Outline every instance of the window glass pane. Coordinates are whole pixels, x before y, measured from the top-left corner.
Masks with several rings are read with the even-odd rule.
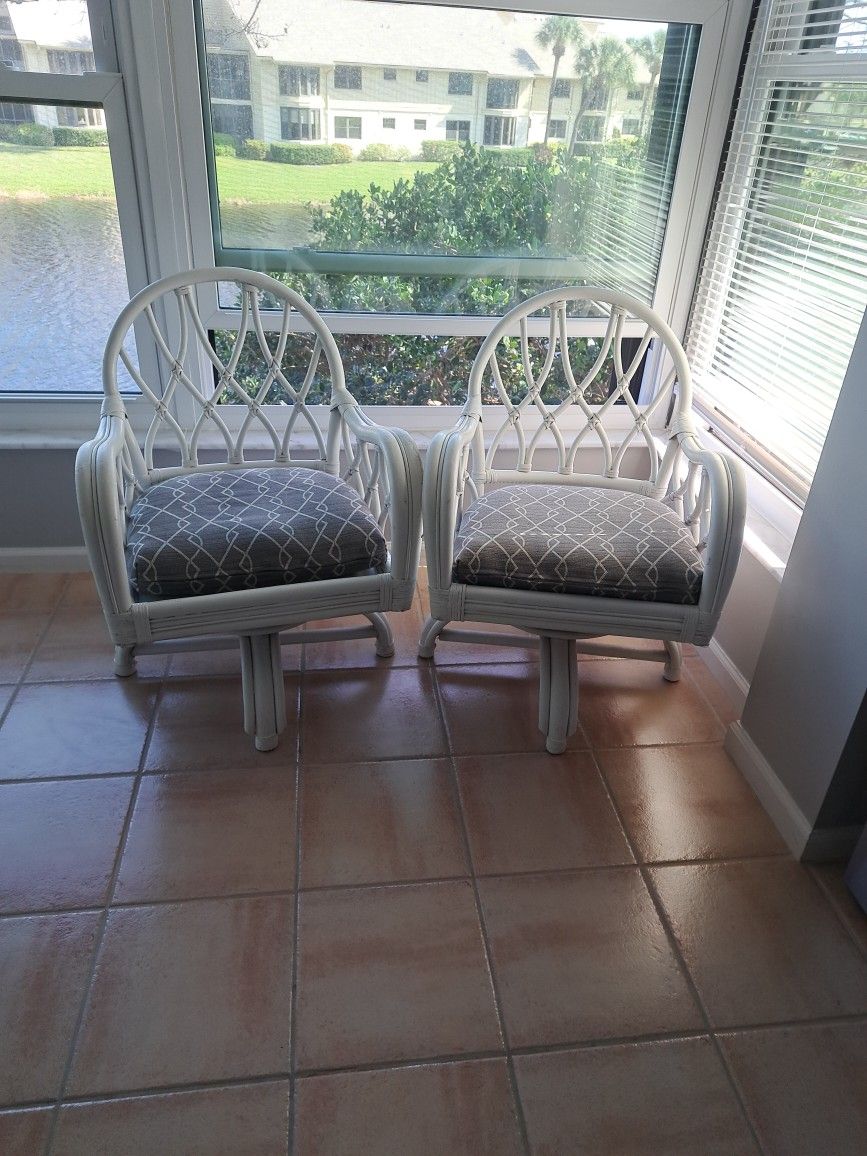
[[[0,62],[15,70],[49,73],[78,74],[95,70],[91,31],[86,0],[0,0]]]
[[[110,162],[104,129],[65,128],[62,109],[46,106],[13,106],[15,118],[0,125],[0,392],[68,393],[101,391],[101,358],[110,327],[129,299]],[[100,125],[101,109],[75,109]],[[133,384],[121,378],[122,389]]]
[[[286,165],[229,155],[223,142],[216,149],[214,198],[218,260],[231,265],[234,250],[253,251],[256,265],[283,275],[324,310],[492,315],[546,287],[577,281],[605,282],[652,300],[698,41],[697,26],[625,21],[369,0],[274,0],[261,8],[247,0],[199,1],[206,44],[249,60],[251,98],[244,130],[267,144],[287,138],[283,127],[297,123],[290,108],[319,111],[319,143]],[[319,93],[295,91],[288,68],[317,70],[322,79]],[[212,128],[239,136],[226,120],[228,105],[211,99]],[[234,23],[216,13],[236,12]],[[640,85],[642,101],[629,100]]]

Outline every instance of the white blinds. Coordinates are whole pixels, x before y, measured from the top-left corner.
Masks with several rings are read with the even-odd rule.
[[[867,1],[764,0],[760,6],[689,331],[688,350],[695,369],[697,400],[719,430],[746,450],[798,498],[807,494],[867,300]]]

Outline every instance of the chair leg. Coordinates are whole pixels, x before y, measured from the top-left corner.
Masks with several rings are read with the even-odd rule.
[[[113,666],[114,672],[117,677],[125,678],[134,675],[136,671],[135,650],[134,646],[121,646],[119,645],[114,647],[114,659]]]
[[[676,682],[680,680],[682,667],[682,646],[679,642],[665,641],[664,644],[668,657],[663,670],[663,676],[667,681]]]
[[[427,619],[420,637],[417,655],[421,658],[433,658],[435,651],[438,636],[447,625],[446,621],[431,617]]]
[[[392,631],[389,622],[383,614],[374,612],[366,615],[376,631],[376,639],[375,654],[380,657],[393,657],[395,649]]]
[[[279,735],[286,726],[286,711],[280,649],[279,633],[244,636],[240,637],[240,646],[244,711],[244,725],[246,733],[253,735],[256,749],[260,751],[268,751],[277,747]]]
[[[539,728],[546,735],[546,750],[553,755],[565,752],[568,738],[577,730],[578,714],[578,671],[576,645],[575,640],[541,635],[540,642]]]

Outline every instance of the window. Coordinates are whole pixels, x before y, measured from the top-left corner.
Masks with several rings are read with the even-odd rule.
[[[640,119],[636,118],[624,118],[622,124],[622,131],[623,135],[632,136],[638,135],[640,131]]]
[[[627,92],[627,100],[631,102],[642,101],[644,94],[644,89],[640,87],[636,87],[634,88],[630,88]]]
[[[473,91],[473,75],[469,72],[449,72],[448,93],[452,95],[472,95]]]
[[[383,71],[383,79],[386,81],[396,81],[397,77],[397,70],[393,68],[385,68]]]
[[[70,107],[58,106],[55,111],[58,125],[70,127],[102,127],[103,121],[101,110],[82,106]]]
[[[211,99],[220,99],[250,101],[250,87],[249,64],[247,56],[238,54],[220,54],[208,53],[208,82]]]
[[[582,141],[591,142],[603,140],[604,120],[600,117],[585,116],[580,119],[578,127],[578,139]]]
[[[253,124],[252,109],[250,105],[219,103],[211,103],[211,119],[213,132],[232,136],[239,140],[249,139],[253,137]]]
[[[571,96],[571,81],[559,78],[554,82],[553,91],[554,98],[562,98],[569,99]]]
[[[336,65],[334,71],[334,88],[344,90],[362,90],[362,72],[361,68],[357,66],[341,65]]]
[[[417,131],[422,131],[426,130],[427,126],[427,121],[424,119],[414,119],[414,129]]]
[[[334,120],[334,136],[338,139],[361,139],[361,117],[356,117],[336,116]]]
[[[35,120],[32,108],[28,105],[14,102],[4,102],[0,101],[0,123],[14,124],[27,123],[31,123]]]
[[[280,109],[281,123],[281,135],[284,140],[320,140],[320,114],[318,109],[295,108],[283,107]]]
[[[518,81],[514,80],[498,78],[489,78],[487,86],[487,92],[486,107],[496,109],[511,109],[517,107],[518,93]]]
[[[516,120],[512,117],[486,116],[484,123],[484,144],[492,146],[514,145]]]
[[[429,80],[429,74],[428,70],[424,69],[416,70],[415,77],[417,83],[427,83]]]
[[[22,49],[20,45],[16,40],[0,38],[0,62],[10,68],[17,70],[23,69],[24,62]]]
[[[565,119],[552,119],[549,124],[548,137],[555,139],[565,139],[567,123]]]
[[[82,74],[88,71],[94,71],[94,54],[89,51],[71,51],[49,50],[47,54],[49,70],[52,73],[75,74]]]
[[[446,120],[446,140],[470,141],[470,136],[471,122],[468,120]]]
[[[590,85],[586,95],[585,111],[605,111],[608,104],[609,96],[608,88],[603,84],[598,82]]]
[[[696,298],[687,346],[694,364],[697,402],[720,434],[798,501],[807,495],[867,302],[867,84],[867,11],[862,3],[809,3],[805,0],[762,0],[756,34],[749,51],[737,113]]]
[[[384,117],[382,121],[382,125],[383,129],[387,129],[394,130],[396,127],[396,117]]]
[[[301,96],[320,95],[320,69],[316,67],[289,65],[280,65],[278,69],[280,95]]]

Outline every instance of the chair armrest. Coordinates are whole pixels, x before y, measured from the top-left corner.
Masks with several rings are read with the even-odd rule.
[[[126,522],[126,487],[130,474],[125,468],[126,440],[126,418],[115,415],[102,415],[95,438],[81,446],[76,456],[75,471],[76,492],[86,550],[102,604],[106,613],[122,614],[129,611],[132,601],[126,569],[124,549]]]
[[[451,583],[454,541],[462,494],[460,474],[468,449],[476,435],[479,425],[479,417],[465,413],[452,430],[442,431],[435,436],[428,450],[425,466],[422,502],[425,545],[430,587],[434,589],[447,590]]]
[[[700,535],[706,542],[705,566],[699,603],[699,610],[711,620],[708,638],[716,623],[732,583],[740,554],[746,514],[746,483],[743,467],[736,458],[702,447],[696,435],[687,431],[677,434],[679,446],[688,462],[698,467],[707,482],[699,487],[696,513],[699,519]]]
[[[408,607],[411,602],[416,580],[420,548],[422,473],[421,457],[413,438],[403,429],[380,426],[369,418],[354,400],[339,404],[335,409],[349,434],[361,445],[375,447],[385,472],[386,499],[374,511],[381,525],[390,520],[391,570],[397,586],[396,599]],[[366,490],[378,488],[378,476],[374,470],[369,479],[360,479],[362,496],[369,501],[370,495]],[[407,587],[405,600],[399,592],[400,587]],[[359,460],[357,453],[352,461]]]

